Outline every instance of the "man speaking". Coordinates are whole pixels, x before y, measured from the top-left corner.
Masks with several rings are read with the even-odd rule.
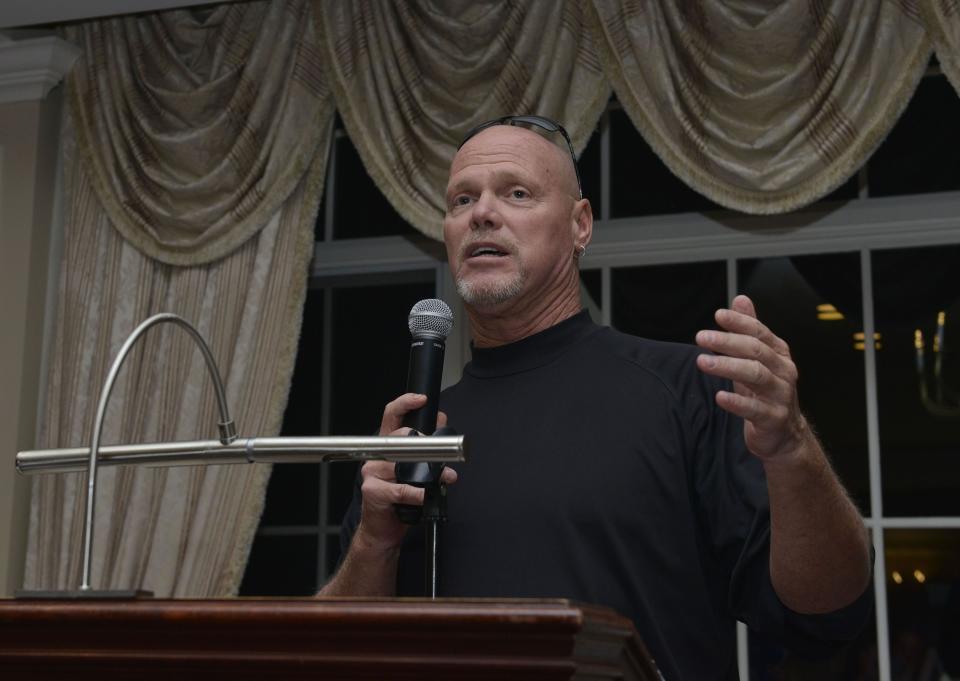
[[[461,381],[441,394],[441,419],[471,440],[471,461],[458,472],[445,470],[450,518],[441,547],[441,596],[561,597],[608,606],[632,619],[666,679],[736,679],[735,621],[739,619],[801,652],[818,653],[857,636],[869,614],[870,546],[862,519],[844,491],[797,403],[797,372],[787,344],[763,326],[745,295],[715,314],[718,330],[701,330],[694,346],[649,341],[595,325],[580,307],[578,260],[590,241],[593,222],[590,202],[582,196],[572,148],[565,130],[549,119],[522,115],[492,121],[470,132],[453,160],[446,195],[444,234],[450,268],[469,315],[474,352]],[[393,504],[422,504],[423,490],[396,483],[393,464],[372,461],[362,468],[362,484],[343,525],[349,548],[338,572],[319,595],[417,595],[422,587],[422,540],[398,520]],[[380,434],[400,433],[403,415],[424,405],[425,397],[406,393],[385,407]]]

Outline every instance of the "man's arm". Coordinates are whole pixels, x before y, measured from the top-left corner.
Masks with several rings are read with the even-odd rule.
[[[334,577],[318,592],[317,596],[380,596],[387,597],[395,595],[397,569],[401,544],[408,528],[399,520],[393,504],[423,505],[424,489],[396,482],[393,463],[382,461],[370,461],[361,468],[362,485],[361,519],[343,562]],[[406,435],[411,430],[400,426],[407,412],[423,406],[426,396],[407,393],[386,405],[380,429],[380,435]],[[456,472],[446,467],[441,476],[441,483],[450,484],[456,481]],[[438,416],[438,427],[446,424],[446,415],[441,412]]]
[[[733,380],[734,392],[721,391],[715,396],[718,406],[745,419],[744,434],[747,447],[764,464],[770,500],[771,534],[770,572],[773,585],[781,601],[792,610],[806,614],[832,612],[853,602],[867,587],[870,574],[870,544],[863,521],[831,467],[814,433],[800,410],[796,392],[797,372],[787,344],[759,321],[752,303],[746,296],[737,296],[729,309],[717,310],[716,319],[723,331],[699,331],[697,344],[719,355],[699,355],[697,365],[703,372]]]

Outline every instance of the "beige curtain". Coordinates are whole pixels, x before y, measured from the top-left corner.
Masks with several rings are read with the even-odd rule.
[[[64,135],[67,217],[60,300],[41,447],[88,445],[100,388],[118,347],[140,321],[159,310],[177,312],[196,325],[209,343],[226,383],[228,400],[241,435],[278,433],[292,371],[334,109],[321,72],[309,4],[293,1],[226,5],[202,11],[184,11],[82,24],[70,32],[85,54],[68,83],[72,106]],[[210,597],[236,593],[259,517],[269,470],[261,465],[161,469],[102,469],[93,559],[94,588],[147,588],[159,596]],[[201,357],[183,330],[169,326],[152,329],[125,365],[107,413],[103,443],[209,438],[216,437],[215,398]],[[79,584],[84,475],[75,474],[35,477],[25,582],[26,588],[66,588]]]
[[[143,253],[169,264],[193,265],[216,260],[236,249],[266,224],[301,179],[327,129],[316,121],[321,105],[329,107],[320,61],[308,5],[304,1],[281,0],[218,7],[211,10],[177,11],[136,18],[90,22],[69,34],[85,53],[73,74],[73,106],[80,154],[92,176],[93,187],[117,230]]]
[[[822,197],[849,178],[879,145],[905,106],[929,60],[931,48],[920,15],[918,0],[883,1],[841,0],[699,0],[693,3],[655,0],[592,0],[592,28],[596,34],[606,73],[631,120],[670,169],[694,189],[727,207],[751,213],[787,212]],[[643,192],[643,178],[637,178],[637,191]]]
[[[534,0],[507,3],[500,0],[415,0],[400,3],[389,0],[353,0],[346,2],[313,1],[324,54],[324,64],[346,129],[371,177],[401,216],[425,234],[440,239],[447,171],[457,143],[473,125],[504,114],[533,113],[553,117],[567,128],[578,151],[583,149],[608,99],[610,91],[590,32],[585,28],[587,6],[580,1]]]
[[[918,0],[924,20],[931,37],[939,62],[944,73],[958,93],[960,93],[960,0]]]
[[[439,238],[446,171],[457,141],[475,123],[506,113],[533,112],[556,117],[569,128],[581,150],[603,108],[609,80],[632,121],[671,170],[693,188],[726,207],[753,213],[786,212],[821,198],[847,180],[882,142],[911,97],[932,52],[925,22],[944,49],[944,70],[956,73],[951,57],[960,43],[960,24],[955,0],[781,0],[702,0],[680,3],[653,0],[529,1],[524,3],[420,0],[404,3],[370,0],[331,3],[313,0],[326,67],[347,130],[373,180],[403,217],[427,235]]]

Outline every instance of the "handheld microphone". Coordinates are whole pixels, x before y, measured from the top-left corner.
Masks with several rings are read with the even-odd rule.
[[[453,319],[452,311],[444,301],[437,299],[425,299],[416,303],[411,310],[408,319],[408,327],[412,337],[409,357],[407,391],[426,395],[427,400],[423,407],[407,413],[402,423],[415,431],[410,434],[432,435],[436,430],[442,372],[446,338],[452,329]],[[444,516],[439,482],[444,464],[412,463],[396,463],[395,474],[398,482],[426,488],[426,517],[433,519]],[[396,510],[402,522],[409,524],[418,524],[424,516],[424,507],[396,504]]]
[[[410,412],[404,417],[403,425],[416,430],[425,435],[432,435],[436,428],[446,338],[452,329],[453,317],[451,310],[444,301],[437,299],[425,299],[416,303],[411,310],[408,319],[408,327],[412,337],[409,357],[407,391],[426,395],[427,401],[423,407]]]

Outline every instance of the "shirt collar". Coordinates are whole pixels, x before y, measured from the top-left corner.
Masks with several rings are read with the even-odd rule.
[[[540,332],[509,344],[488,348],[476,348],[471,343],[472,360],[464,369],[465,373],[482,378],[502,376],[529,370],[551,363],[574,345],[600,328],[593,323],[587,310],[582,311]]]

